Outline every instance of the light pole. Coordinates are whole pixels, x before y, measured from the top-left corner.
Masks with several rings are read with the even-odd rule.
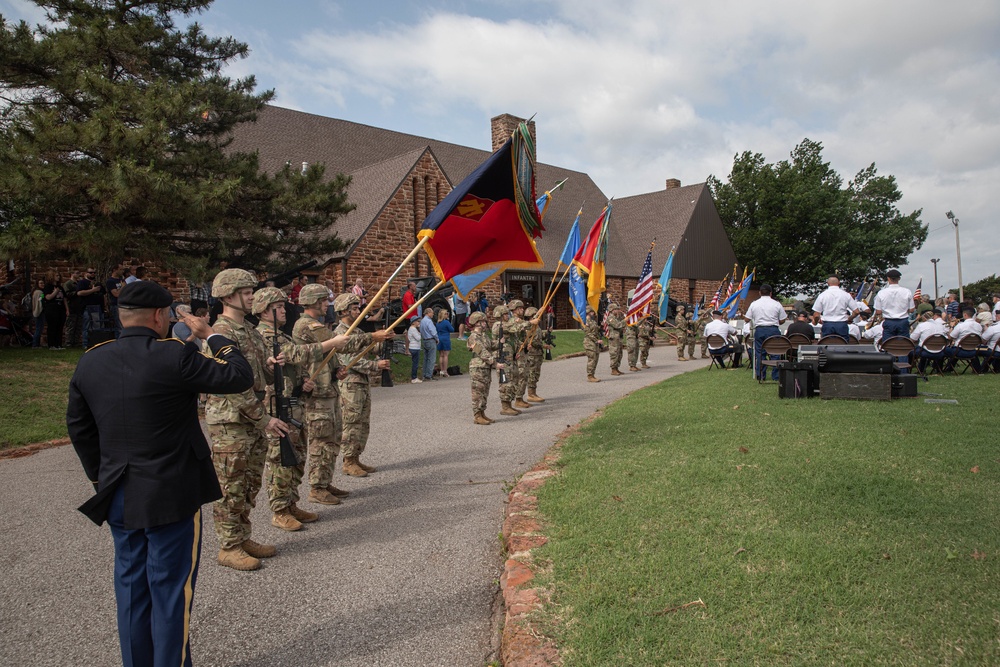
[[[936,305],[938,298],[938,286],[937,263],[941,260],[938,258],[936,259],[932,259],[930,260],[934,266],[934,299]]]
[[[960,304],[964,303],[964,294],[962,278],[960,249],[959,234],[959,219],[955,217],[952,211],[948,211],[945,216],[951,221],[955,228],[956,238],[956,247],[959,290],[959,302]]]

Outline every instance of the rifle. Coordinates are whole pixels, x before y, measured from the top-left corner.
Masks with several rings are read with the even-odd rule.
[[[506,365],[504,346],[505,339],[502,318],[499,322],[499,335],[497,339],[498,349],[497,362],[500,364]],[[498,381],[500,385],[508,383],[508,377],[505,368],[498,368]]]
[[[554,343],[555,337],[551,329],[546,329],[545,334],[543,338],[544,343],[552,347],[553,347],[557,344]],[[545,349],[545,360],[552,360],[552,353],[550,348]]]
[[[284,380],[283,371],[280,364],[275,363],[273,372],[274,378],[274,391],[271,400],[270,412],[280,420],[298,429],[302,428],[303,424],[291,416],[291,398],[284,396]],[[280,449],[280,464],[285,467],[295,467],[301,464],[288,435],[281,435],[279,439]],[[274,330],[272,353],[276,359],[281,352],[277,329],[277,308],[272,311],[274,319],[272,323]]]
[[[382,342],[380,359],[387,359],[392,361],[393,339],[388,339]],[[381,387],[394,387],[392,376],[391,363],[390,368],[381,370]],[[385,317],[385,327],[388,328],[391,323],[391,316],[388,308],[386,308]]]
[[[312,268],[318,264],[318,260],[311,260],[311,261],[291,269],[282,272],[272,276],[265,281],[259,282],[255,288],[255,291],[264,287],[267,281],[273,282],[275,287],[282,287],[291,282],[292,278],[298,275],[303,271]]]

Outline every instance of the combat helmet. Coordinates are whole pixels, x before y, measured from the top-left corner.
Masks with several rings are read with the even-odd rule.
[[[510,301],[507,306],[511,312],[518,308],[525,308],[523,301],[517,299],[513,299],[515,300]]]
[[[505,315],[509,315],[510,311],[507,306],[500,304],[494,308],[493,317],[497,319]]]
[[[257,284],[257,280],[250,272],[243,269],[233,268],[221,270],[214,279],[212,285],[211,296],[215,298],[220,298],[230,296],[240,289],[247,287],[254,288]]]
[[[349,293],[343,293],[337,296],[334,302],[334,310],[339,313],[349,311],[352,305],[356,304],[360,304],[360,299],[356,294],[348,292]]]
[[[259,315],[265,311],[273,304],[287,302],[287,295],[280,289],[273,286],[269,286],[261,289],[254,294],[251,312],[255,315]]]
[[[487,317],[485,313],[478,311],[473,313],[469,316],[468,321],[469,325],[474,327],[480,322],[486,320]]]
[[[299,294],[298,301],[301,306],[309,306],[329,298],[329,292],[326,287],[317,283],[310,283],[302,288]]]
[[[526,309],[524,314],[526,318],[527,317],[530,318],[537,314],[538,310],[536,307],[532,306]]]

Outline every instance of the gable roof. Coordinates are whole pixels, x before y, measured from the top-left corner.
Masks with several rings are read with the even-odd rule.
[[[492,152],[351,122],[268,105],[258,115],[258,121],[236,127],[230,151],[258,152],[261,169],[274,173],[286,164],[325,163],[328,174],[343,173],[353,176],[347,196],[358,208],[337,222],[337,234],[356,243],[373,222],[417,162],[429,150],[453,187],[487,159]],[[654,271],[660,271],[672,244],[678,248],[674,269],[675,277],[720,278],[731,269],[735,257],[705,183],[616,199],[609,234],[607,269],[608,276],[638,276],[652,237],[658,238],[654,256]],[[559,192],[554,193],[544,221],[546,231],[536,244],[548,270],[553,271],[579,207],[586,202],[580,225],[584,237],[608,200],[588,174],[538,162],[536,166],[536,191],[540,194],[565,178],[567,182]]]

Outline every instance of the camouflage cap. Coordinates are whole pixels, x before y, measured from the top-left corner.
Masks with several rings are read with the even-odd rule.
[[[348,293],[343,293],[337,296],[334,302],[334,310],[337,312],[347,312],[353,304],[360,304],[360,300],[358,296],[350,292]]]
[[[499,318],[504,315],[509,315],[510,311],[506,305],[500,304],[495,307],[493,313],[493,318]]]
[[[212,297],[219,298],[229,296],[233,294],[238,290],[247,287],[255,287],[258,281],[249,271],[234,268],[221,270],[213,280],[211,293]]]
[[[312,283],[303,287],[299,294],[298,301],[300,305],[307,306],[329,298],[329,292],[326,287],[317,283]]]
[[[287,302],[287,296],[282,290],[276,287],[270,286],[261,289],[255,292],[251,310],[252,314],[257,315],[261,314],[273,304]]]
[[[524,304],[521,300],[515,299],[508,303],[507,307],[512,311],[518,308],[524,308]]]
[[[683,305],[679,305],[676,307],[676,311],[682,312],[685,311],[685,306]]]
[[[468,323],[472,326],[476,326],[479,322],[484,321],[488,318],[485,313],[477,311],[471,314],[468,319]]]
[[[538,313],[538,309],[534,306],[526,308],[525,313],[524,313],[526,317],[531,317]]]
[[[608,303],[608,309],[611,310],[616,310],[620,309],[620,305],[616,302],[612,301]]]

